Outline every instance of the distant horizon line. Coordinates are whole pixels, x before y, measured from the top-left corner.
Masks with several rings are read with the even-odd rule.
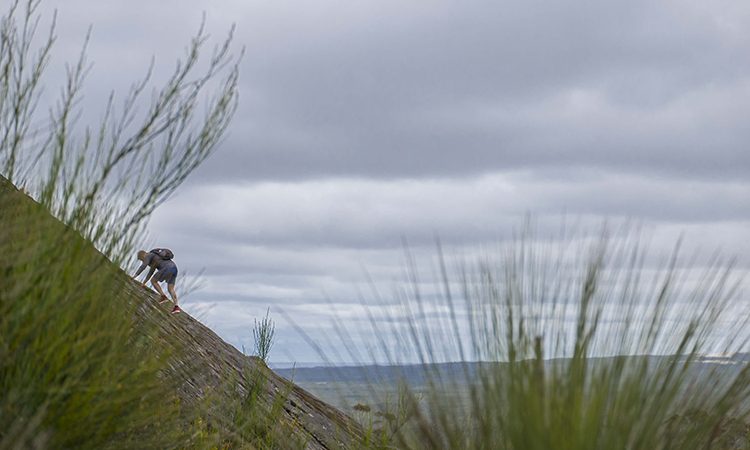
[[[352,362],[298,362],[300,361],[288,362],[271,362],[267,363],[272,370],[305,369],[322,368],[331,367],[335,368],[350,367],[354,368],[358,367],[379,366],[413,366],[466,363],[471,364],[491,362],[508,362],[506,361],[449,361],[424,363],[416,362],[364,362],[360,363]],[[701,358],[716,360],[732,359],[739,355],[750,355],[750,353],[744,352],[736,352],[732,353],[716,353],[698,354]],[[632,355],[618,355],[590,356],[589,359],[608,358],[613,358],[619,356],[629,356],[633,357],[642,356],[675,356],[667,354],[636,354]],[[571,357],[556,357],[554,358],[543,358],[544,362],[559,359],[571,359]],[[688,355],[682,355],[683,357]]]

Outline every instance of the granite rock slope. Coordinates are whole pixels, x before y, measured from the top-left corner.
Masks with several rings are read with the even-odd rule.
[[[281,393],[284,399],[281,421],[298,423],[309,450],[354,449],[364,434],[360,425],[350,417],[269,369],[262,360],[254,356],[247,356],[226,342],[213,331],[185,312],[169,315],[172,302],[158,303],[158,293],[140,287],[139,283],[133,282],[127,284],[133,295],[143,298],[142,310],[162,321],[159,333],[169,337],[170,342],[179,344],[179,360],[193,366],[189,372],[194,374],[179,387],[180,396],[188,401],[199,401],[207,387],[220,388],[226,380],[233,377],[238,381],[240,393],[224,391],[220,395],[244,395],[248,389],[243,374],[254,371],[261,371],[266,380],[263,398],[269,407]]]

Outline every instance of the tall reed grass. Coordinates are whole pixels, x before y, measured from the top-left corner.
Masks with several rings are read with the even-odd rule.
[[[380,307],[364,302],[372,327],[364,337],[373,358],[395,365],[407,361],[420,363],[421,381],[400,393],[409,415],[381,431],[390,435],[371,448],[440,449],[745,449],[749,429],[750,389],[748,302],[740,296],[741,279],[732,262],[715,255],[706,261],[680,257],[679,244],[671,255],[660,259],[650,254],[634,232],[624,232],[613,238],[605,231],[597,238],[579,236],[574,246],[569,238],[545,242],[528,231],[493,253],[448,269],[439,244],[436,269],[441,285],[432,287],[435,295],[427,295],[416,264],[407,250],[407,286],[395,289],[395,302],[383,302],[373,283],[373,297]],[[370,393],[375,403],[383,404],[393,368],[380,368],[388,377],[371,376]],[[340,338],[347,343],[351,358],[364,362],[355,340],[343,323],[336,323]],[[400,383],[407,385],[416,378],[403,376]],[[458,365],[440,364],[458,360]]]

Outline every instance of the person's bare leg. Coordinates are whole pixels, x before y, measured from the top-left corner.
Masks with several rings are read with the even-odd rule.
[[[168,290],[174,302],[174,306],[178,306],[178,301],[177,296],[175,292],[175,285],[173,284],[168,284]]]
[[[166,296],[163,291],[163,290],[156,280],[156,276],[155,276],[151,278],[151,282],[154,287],[161,296],[162,297],[166,297]]]

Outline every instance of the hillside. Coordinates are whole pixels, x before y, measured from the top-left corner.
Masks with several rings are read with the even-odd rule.
[[[169,354],[169,368],[186,368],[174,395],[187,405],[200,403],[210,393],[226,403],[235,402],[249,392],[247,373],[259,375],[265,380],[259,397],[269,410],[278,399],[283,400],[279,421],[294,424],[309,450],[353,448],[363,432],[360,426],[348,416],[273,372],[259,358],[246,356],[187,313],[171,315],[167,312],[171,302],[160,305],[157,301],[158,295],[150,289],[145,289],[94,249],[90,244],[77,242],[79,246],[86,247],[88,264],[111,266],[106,269],[114,272],[115,285],[107,289],[136,302],[138,306],[132,326],[138,328],[137,322],[157,324],[156,328],[140,327],[153,335],[147,337],[163,345],[164,354]],[[5,179],[0,176],[0,224],[6,224],[0,231],[0,249],[17,249],[33,252],[37,236],[60,232],[68,228],[41,209],[41,207]],[[10,274],[15,262],[3,257],[0,261],[0,272]],[[0,277],[0,290],[12,291],[14,280]],[[39,234],[29,233],[24,244],[19,241],[19,230],[30,229]],[[82,241],[76,233],[73,238],[58,239],[61,245],[68,245],[70,241]],[[206,419],[212,420],[211,414],[222,414],[222,410],[214,408]],[[10,297],[0,296],[1,301],[13,301],[12,292]],[[28,211],[34,211],[30,218]],[[0,429],[0,443],[3,435]]]

